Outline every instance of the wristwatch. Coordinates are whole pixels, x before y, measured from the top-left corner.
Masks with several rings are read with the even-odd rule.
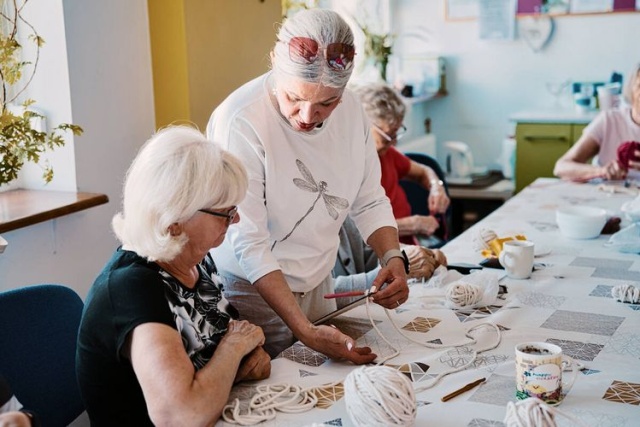
[[[391,249],[386,252],[380,260],[381,267],[386,267],[387,263],[393,258],[397,257],[402,259],[404,264],[406,274],[410,273],[409,272],[409,264],[410,266],[409,260],[404,250],[395,249]]]
[[[438,179],[431,179],[430,182],[430,190],[433,189],[435,189],[435,187],[442,187],[444,186],[444,182],[442,180]]]

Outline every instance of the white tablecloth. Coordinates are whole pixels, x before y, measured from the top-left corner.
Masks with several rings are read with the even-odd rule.
[[[427,384],[439,374],[469,361],[471,351],[490,344],[497,334],[487,326],[475,332],[478,344],[454,346],[467,341],[465,331],[481,322],[491,322],[501,329],[501,343],[496,349],[479,354],[472,367],[445,377],[433,387],[416,395],[418,404],[416,426],[502,426],[508,401],[515,401],[514,346],[523,341],[543,341],[557,344],[583,367],[574,385],[558,408],[591,426],[640,426],[640,305],[619,303],[610,296],[614,285],[630,284],[640,288],[640,256],[616,252],[603,246],[610,236],[604,236],[591,240],[570,240],[562,237],[555,223],[555,209],[560,205],[577,204],[604,207],[613,215],[620,215],[619,206],[635,197],[628,194],[607,194],[588,184],[574,184],[547,179],[540,179],[509,200],[506,204],[444,247],[448,261],[477,263],[484,258],[473,250],[472,239],[481,228],[493,229],[499,237],[523,234],[535,243],[539,254],[532,277],[526,281],[506,278],[502,270],[492,270],[508,292],[490,306],[466,311],[455,311],[436,305],[438,301],[424,297],[435,291],[426,284],[412,284],[410,301],[390,313],[392,320],[406,334],[419,341],[453,346],[433,349],[414,344],[396,331],[382,308],[373,305],[371,315],[379,328],[392,345],[401,349],[401,355],[385,363],[401,370],[418,386]],[[333,361],[297,343],[273,361],[271,378],[263,382],[241,384],[234,388],[232,395],[246,401],[253,393],[257,384],[294,383],[308,388],[342,380],[356,367],[348,363]],[[311,425],[315,423],[336,426],[353,426],[344,403],[342,385],[324,388],[320,406],[302,414],[278,414],[277,418],[260,425],[286,427]],[[361,306],[332,322],[357,340],[359,345],[369,345],[381,358],[392,351],[372,328],[365,307]],[[486,383],[447,402],[440,402],[441,397],[470,382],[485,377]],[[558,425],[572,425],[561,418],[557,418]]]

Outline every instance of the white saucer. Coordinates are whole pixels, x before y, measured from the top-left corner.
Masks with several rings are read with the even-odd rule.
[[[547,255],[551,252],[551,248],[547,246],[535,244],[534,247],[534,255],[535,257],[539,257]]]

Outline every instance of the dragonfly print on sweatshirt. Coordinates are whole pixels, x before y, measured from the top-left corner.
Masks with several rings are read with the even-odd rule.
[[[322,198],[325,206],[328,213],[334,220],[338,219],[339,214],[337,209],[343,210],[349,208],[349,203],[346,199],[328,194],[327,191],[328,185],[326,181],[320,181],[318,184],[307,167],[301,160],[296,159],[296,165],[303,178],[294,178],[293,182],[295,186],[302,190],[313,193],[318,193],[316,198],[308,210],[295,224],[289,233],[281,239],[274,242],[270,250],[273,250],[277,243],[284,241],[289,238],[296,229],[314,209],[318,201]]]

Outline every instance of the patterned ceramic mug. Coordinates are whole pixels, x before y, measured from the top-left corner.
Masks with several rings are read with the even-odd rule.
[[[529,342],[518,344],[515,348],[516,370],[516,400],[523,400],[530,397],[536,397],[550,405],[558,405],[572,386],[577,376],[576,364],[572,358],[562,354],[562,349],[556,345],[544,342]],[[571,377],[567,382],[562,382],[563,371],[571,367],[572,373]]]

